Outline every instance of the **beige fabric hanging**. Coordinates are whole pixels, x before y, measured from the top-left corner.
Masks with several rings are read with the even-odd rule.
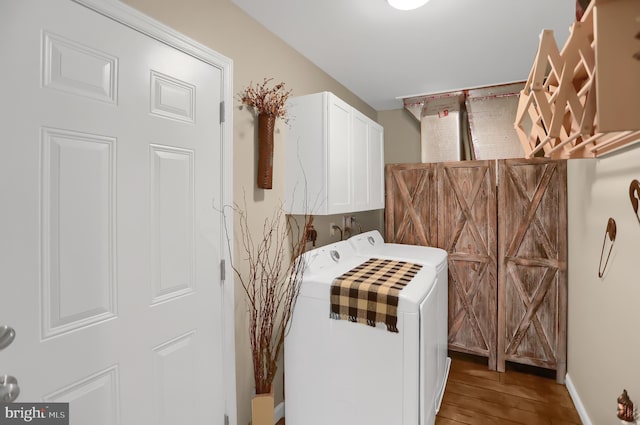
[[[464,92],[454,92],[440,95],[427,96],[405,99],[405,108],[415,116],[421,123],[421,162],[430,162],[457,161],[466,159],[464,144],[466,140],[461,131],[461,106],[464,101]]]
[[[433,95],[416,96],[404,99],[404,106],[421,124],[421,162],[440,162],[464,160],[518,158],[524,157],[524,153],[514,128],[513,124],[517,110],[519,93],[525,83],[515,83]]]
[[[519,92],[524,87],[524,83],[518,83],[498,86],[469,90],[465,102],[467,107],[474,157],[479,160],[517,158],[524,158],[525,154],[514,127],[519,98]]]

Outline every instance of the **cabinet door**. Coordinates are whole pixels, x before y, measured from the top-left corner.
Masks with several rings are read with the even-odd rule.
[[[368,164],[368,193],[369,201],[368,209],[380,209],[384,208],[385,197],[384,170],[384,140],[383,127],[374,122],[370,122],[368,128],[368,142],[367,146]]]
[[[291,124],[286,133],[285,154],[285,207],[287,212],[291,214],[327,214],[327,136],[328,109],[324,93],[320,93],[290,98],[287,104],[287,109],[292,117]]]
[[[352,195],[354,211],[380,209],[384,208],[384,159],[383,130],[381,126],[363,114],[354,110],[353,115],[352,160]]]
[[[351,175],[351,153],[352,107],[330,93],[328,105],[328,136],[327,157],[328,161],[327,176],[327,214],[334,214],[342,213],[351,211],[352,200],[351,195],[352,180]]]
[[[438,246],[448,252],[449,277],[448,340],[450,349],[457,351],[487,356],[489,369],[496,370],[497,279],[496,196],[495,161],[463,161],[461,162],[439,163],[437,167],[438,197]]]
[[[352,166],[353,210],[365,210],[369,209],[369,187],[371,167],[368,165],[369,147],[369,119],[361,113],[354,111],[353,118],[352,157]]]
[[[567,306],[566,161],[554,161],[546,159],[515,159],[499,161],[499,252],[498,369],[504,370],[505,360],[553,369],[557,370],[557,380],[563,383],[566,370],[566,344]]]

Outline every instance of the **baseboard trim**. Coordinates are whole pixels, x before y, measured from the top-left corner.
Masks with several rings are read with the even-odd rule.
[[[282,401],[275,407],[274,412],[274,420],[275,420],[274,424],[277,424],[278,421],[285,417],[285,403],[286,402]]]
[[[583,425],[593,425],[593,424],[587,413],[585,408],[575,387],[573,383],[569,374],[567,372],[566,376],[566,380],[565,384],[568,391],[572,399],[577,412],[579,415]]]

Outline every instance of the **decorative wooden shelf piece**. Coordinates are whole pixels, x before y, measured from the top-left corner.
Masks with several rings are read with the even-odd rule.
[[[624,147],[640,140],[640,61],[635,59],[634,52],[640,49],[640,41],[634,35],[640,31],[640,3],[636,0],[595,0],[590,5],[580,21],[572,24],[569,38],[561,52],[558,48],[552,30],[545,30],[541,33],[539,48],[528,79],[521,93],[514,125],[526,157],[543,156],[554,158],[575,158],[596,157]]]

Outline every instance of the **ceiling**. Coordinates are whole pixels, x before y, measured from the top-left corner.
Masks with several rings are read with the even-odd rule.
[[[554,29],[558,46],[564,45],[569,33],[569,26],[575,19],[575,0],[433,0],[415,11],[401,11],[393,9],[383,0],[230,0],[235,4],[378,111],[402,108],[401,98],[422,94],[432,94],[464,89],[526,80],[532,65],[542,29]]]

